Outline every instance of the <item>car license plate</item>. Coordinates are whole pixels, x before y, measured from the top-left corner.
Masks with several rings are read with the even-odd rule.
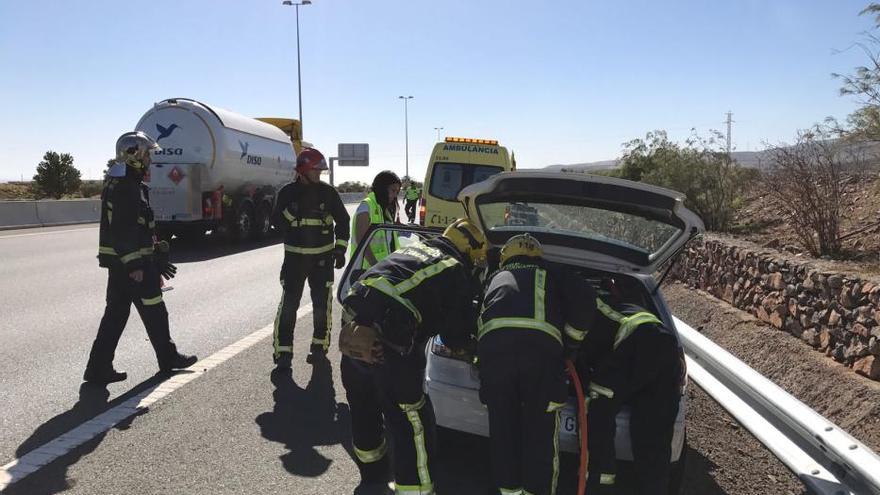
[[[561,411],[560,418],[560,425],[559,427],[561,435],[577,436],[577,420],[576,411],[571,408],[567,407]]]

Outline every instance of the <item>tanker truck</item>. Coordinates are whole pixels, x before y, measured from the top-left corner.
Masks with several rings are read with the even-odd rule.
[[[142,116],[136,127],[157,140],[162,149],[154,152],[148,183],[158,230],[163,237],[200,237],[208,231],[221,231],[233,240],[258,239],[269,234],[271,226],[271,213],[278,190],[293,178],[296,155],[291,137],[275,125],[189,99],[175,98],[158,102]],[[289,123],[289,119],[273,119]]]

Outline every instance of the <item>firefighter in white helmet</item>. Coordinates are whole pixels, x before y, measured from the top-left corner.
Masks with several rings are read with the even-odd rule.
[[[156,141],[142,131],[124,133],[116,142],[117,160],[108,171],[101,197],[101,211],[98,258],[100,266],[108,269],[108,284],[105,311],[95,340],[92,347],[84,376],[85,381],[104,384],[125,380],[127,375],[114,369],[113,362],[116,347],[129,316],[131,305],[135,305],[142,319],[162,373],[189,367],[197,362],[197,357],[180,354],[170,336],[168,313],[162,297],[160,277],[173,278],[177,269],[169,261],[167,241],[157,242],[153,212],[149,200],[149,188],[142,182],[150,167],[152,151],[160,149]]]

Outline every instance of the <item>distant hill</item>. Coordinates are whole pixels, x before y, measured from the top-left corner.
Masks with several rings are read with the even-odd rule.
[[[768,167],[771,162],[771,157],[769,153],[765,151],[735,151],[731,153],[733,159],[743,167],[764,169]],[[568,164],[555,164],[544,167],[550,170],[559,170],[564,168],[578,170],[607,170],[617,168],[619,159],[592,162]],[[853,150],[863,155],[867,163],[874,165],[878,162],[877,158],[880,157],[880,143],[872,142],[870,143],[858,143],[851,146]]]

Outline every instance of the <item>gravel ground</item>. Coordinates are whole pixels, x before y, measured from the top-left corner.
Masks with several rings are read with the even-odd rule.
[[[762,324],[750,315],[700,291],[694,291],[679,283],[664,285],[663,293],[673,313],[850,433],[875,451],[880,450],[880,385],[854,373],[786,333]],[[684,494],[805,494],[802,484],[781,463],[704,392],[692,384],[689,391],[688,430],[689,453]]]

